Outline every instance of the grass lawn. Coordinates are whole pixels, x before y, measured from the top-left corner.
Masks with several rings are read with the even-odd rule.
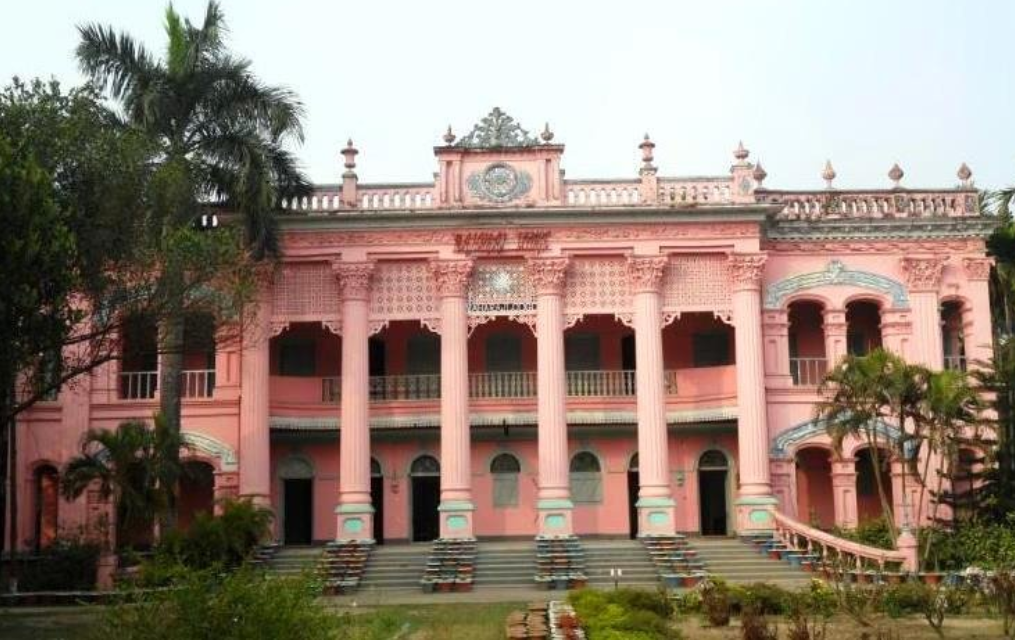
[[[356,640],[388,640],[393,637],[409,640],[502,640],[506,614],[515,609],[524,608],[522,603],[497,603],[493,604],[460,604],[383,606],[335,610],[348,615],[350,637]],[[81,638],[90,629],[98,613],[95,609],[83,607],[39,610],[0,610],[0,638],[7,640],[56,640]],[[955,617],[946,622],[945,637],[966,640],[995,640],[1002,638],[1000,620],[975,617]],[[678,625],[687,640],[739,640],[740,634],[736,622],[728,628],[706,628],[698,617],[686,617]],[[877,626],[895,631],[899,640],[939,640],[931,628],[920,618],[914,617],[901,620],[876,619]],[[866,629],[872,638],[876,638],[873,627],[865,629],[846,617],[838,617],[829,625],[826,640],[858,640]],[[785,637],[787,630],[786,620],[779,620],[780,636]]]

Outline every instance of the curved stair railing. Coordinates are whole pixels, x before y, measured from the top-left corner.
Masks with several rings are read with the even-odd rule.
[[[875,569],[879,572],[896,571],[916,572],[916,555],[903,550],[888,550],[869,546],[835,536],[827,532],[811,527],[781,513],[774,512],[775,538],[788,548],[804,551],[808,556],[819,559],[825,565],[837,562],[845,568],[852,566],[856,571]]]

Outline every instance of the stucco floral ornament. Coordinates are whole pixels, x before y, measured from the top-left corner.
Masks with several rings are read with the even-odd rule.
[[[496,106],[489,114],[485,117],[465,136],[461,138],[456,146],[464,148],[480,149],[530,147],[540,145],[539,140],[518,124],[514,119]]]
[[[495,203],[505,203],[516,199],[528,193],[531,188],[531,178],[527,172],[518,170],[506,163],[493,163],[480,172],[472,173],[468,178],[467,182],[470,193],[480,199]]]
[[[947,257],[941,256],[931,257],[904,257],[901,261],[902,270],[905,274],[909,290],[917,290],[934,291],[938,289]]]

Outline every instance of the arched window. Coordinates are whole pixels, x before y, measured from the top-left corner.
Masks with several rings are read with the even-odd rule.
[[[490,464],[490,470],[493,480],[493,507],[510,507],[518,505],[518,479],[520,471],[520,464],[517,458],[509,453],[500,453],[493,458]]]
[[[575,453],[570,462],[570,479],[572,499],[574,503],[597,503],[602,501],[602,478],[600,461],[593,453],[586,451]]]
[[[728,461],[724,453],[718,450],[710,450],[703,453],[699,461],[699,468],[704,469],[724,469],[728,468]]]
[[[411,466],[410,474],[416,476],[431,475],[439,475],[440,471],[440,465],[435,457],[428,455],[422,455],[414,460]]]
[[[375,458],[371,458],[370,462],[371,474],[372,477],[379,477],[383,475],[381,466],[379,462]]]

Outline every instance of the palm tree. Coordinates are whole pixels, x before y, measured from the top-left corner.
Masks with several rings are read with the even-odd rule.
[[[930,372],[923,367],[906,363],[901,357],[882,349],[877,349],[864,356],[847,355],[824,379],[818,390],[826,398],[817,408],[818,418],[823,419],[836,451],[841,453],[843,440],[848,436],[862,438],[868,446],[875,471],[874,477],[884,516],[893,539],[897,537],[893,511],[879,471],[887,461],[880,460],[880,446],[886,434],[882,426],[885,422],[893,422],[899,425],[900,437],[890,446],[898,460],[906,461],[909,442],[921,440],[920,425],[916,420],[925,392]],[[902,479],[903,500],[906,493],[906,466],[904,463]],[[907,430],[912,425],[913,433]]]
[[[73,500],[81,496],[93,483],[97,483],[99,493],[105,500],[112,498],[116,512],[116,527],[114,533],[114,547],[122,545],[127,534],[141,534],[145,539],[149,538],[155,520],[166,513],[172,503],[172,495],[182,473],[182,466],[179,461],[179,453],[184,444],[179,432],[172,430],[161,416],[156,415],[152,427],[140,421],[123,421],[115,430],[89,429],[80,443],[80,455],[68,461],[62,473],[61,492],[66,499]]]
[[[167,42],[164,56],[160,60],[128,34],[116,32],[113,28],[94,24],[78,27],[81,38],[76,54],[82,71],[119,103],[128,122],[149,137],[158,150],[153,160],[152,195],[146,213],[153,238],[161,239],[163,266],[162,286],[171,291],[185,291],[185,276],[170,246],[181,230],[190,229],[202,212],[214,207],[238,213],[252,260],[277,257],[279,250],[276,214],[281,200],[306,193],[310,187],[286,145],[302,142],[302,105],[290,90],[261,83],[252,72],[250,62],[229,52],[225,45],[226,25],[218,2],[211,1],[200,27],[181,17],[170,4],[165,15]],[[163,353],[159,385],[162,414],[170,431],[180,431],[180,380],[183,362],[183,311],[168,314],[160,328],[160,349]]]

